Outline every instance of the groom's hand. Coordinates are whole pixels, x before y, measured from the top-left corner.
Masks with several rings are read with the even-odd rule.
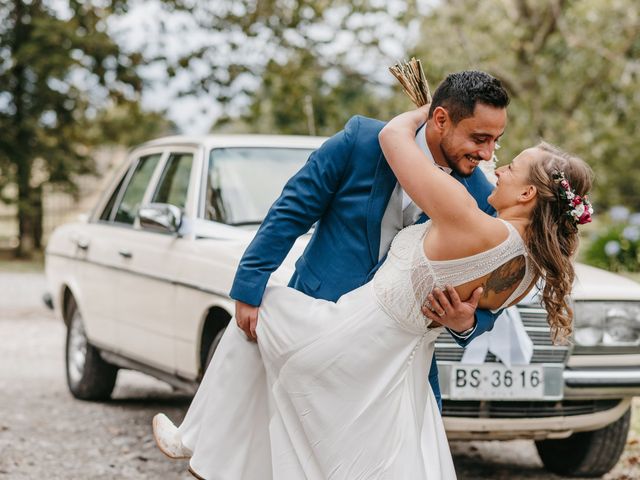
[[[463,332],[475,326],[475,313],[481,296],[483,291],[482,286],[475,289],[469,298],[465,302],[461,301],[457,292],[452,286],[446,285],[446,293],[436,287],[428,297],[431,309],[423,305],[422,310],[423,315],[432,321],[432,326],[438,326],[442,325],[447,327],[455,332]]]
[[[257,338],[256,333],[256,329],[259,307],[253,306],[237,300],[236,303],[235,314],[236,322],[239,328],[243,330],[249,340],[256,341]]]

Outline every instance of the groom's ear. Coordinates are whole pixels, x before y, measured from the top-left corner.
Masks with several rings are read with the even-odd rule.
[[[441,106],[439,106],[434,109],[431,120],[430,121],[439,133],[443,133],[446,128],[448,123],[450,123],[450,118],[448,112]]]

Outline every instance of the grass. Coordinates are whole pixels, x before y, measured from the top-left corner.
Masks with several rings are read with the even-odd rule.
[[[0,272],[23,273],[44,272],[44,256],[43,252],[36,252],[31,259],[19,259],[14,257],[13,251],[9,250],[0,250]]]

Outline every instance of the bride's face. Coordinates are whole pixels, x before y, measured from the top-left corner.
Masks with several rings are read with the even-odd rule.
[[[538,151],[534,148],[530,148],[520,153],[510,164],[497,168],[495,172],[497,179],[496,187],[488,198],[489,203],[498,211],[521,203],[530,199],[534,188],[529,181],[529,173],[531,164],[536,161]]]

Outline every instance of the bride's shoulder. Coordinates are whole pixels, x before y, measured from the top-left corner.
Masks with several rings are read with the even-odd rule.
[[[462,251],[466,252],[466,254],[477,253],[490,249],[506,241],[510,234],[510,229],[506,222],[486,214],[476,214],[468,217],[467,222],[453,226],[454,230],[450,230],[444,234],[444,238],[456,238],[456,243]]]
[[[508,222],[496,217],[488,215],[483,215],[478,218],[476,226],[477,232],[490,243],[498,244],[506,240],[514,229]]]

